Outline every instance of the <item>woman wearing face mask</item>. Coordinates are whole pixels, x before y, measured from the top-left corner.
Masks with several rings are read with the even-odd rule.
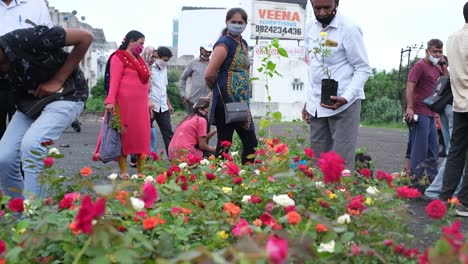
[[[216,148],[210,147],[207,143],[212,136],[217,132],[213,131],[206,133],[208,124],[205,116],[207,115],[210,102],[208,98],[200,98],[194,105],[193,112],[186,117],[178,126],[175,131],[174,136],[169,145],[169,158],[171,161],[191,154],[203,159],[204,151],[211,154],[215,152]]]
[[[142,51],[145,38],[143,34],[137,31],[129,31],[118,50],[111,55],[109,93],[105,101],[106,109],[108,113],[114,113],[119,114],[122,128],[122,154],[119,160],[120,178],[125,179],[130,179],[127,169],[127,154],[137,154],[137,167],[138,173],[142,172],[146,156],[150,151],[150,124],[149,103],[148,97],[150,72],[146,63],[140,55]]]
[[[215,44],[213,52],[205,73],[205,79],[208,86],[213,92],[213,100],[210,120],[214,121],[218,132],[217,154],[223,149],[220,142],[225,141],[232,141],[233,134],[235,129],[243,144],[242,163],[253,162],[253,159],[246,158],[255,152],[257,145],[257,138],[255,133],[254,124],[250,115],[247,123],[225,124],[224,102],[248,102],[250,94],[249,76],[250,60],[248,53],[248,45],[241,35],[247,24],[247,13],[242,8],[232,8],[227,12],[226,19],[226,28],[223,30],[222,35]]]

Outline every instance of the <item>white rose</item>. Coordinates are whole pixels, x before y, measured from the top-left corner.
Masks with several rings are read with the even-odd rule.
[[[351,171],[347,169],[346,169],[342,171],[342,177],[349,177],[351,175]]]
[[[111,180],[116,180],[118,176],[118,174],[117,173],[113,173],[109,175],[108,174],[108,178]]]
[[[203,165],[208,165],[209,163],[210,162],[206,159],[204,159],[200,161],[200,164]]]
[[[56,148],[53,148],[49,149],[48,155],[49,154],[50,155],[55,154],[56,155],[60,155],[60,153],[58,149]]]
[[[338,223],[343,225],[344,224],[350,223],[351,221],[350,215],[349,214],[345,214],[343,215],[338,217],[337,220]]]
[[[319,181],[321,182],[315,182],[316,189],[317,188],[323,188],[325,186],[323,182]]]
[[[248,203],[251,197],[250,195],[244,195],[242,199],[243,204],[244,203]]]
[[[131,179],[138,179],[139,178],[137,174],[133,174],[131,177]]]
[[[275,203],[284,207],[294,206],[295,204],[294,200],[291,199],[288,195],[284,194],[282,195],[277,195],[279,196],[274,195],[273,198],[272,198]]]
[[[135,211],[140,211],[144,208],[145,202],[140,199],[133,197],[130,198],[131,202],[131,203]]]
[[[231,152],[230,154],[233,158],[239,155],[238,152],[239,151],[234,151],[236,152]]]
[[[260,175],[260,169],[259,171],[258,169],[254,171],[256,175]]]
[[[146,181],[155,182],[155,180],[153,176],[147,176],[145,179],[145,183]]]
[[[184,162],[182,163],[180,163],[179,166],[180,169],[184,169],[184,168],[188,167],[188,164]]]
[[[318,248],[317,251],[320,252],[325,252],[334,253],[335,247],[335,241],[333,240],[327,243],[321,243]]]
[[[245,174],[245,170],[240,170],[239,173],[239,175],[244,175]]]
[[[366,191],[367,193],[371,195],[375,195],[379,193],[380,192],[376,187],[372,186],[371,186],[367,188]]]

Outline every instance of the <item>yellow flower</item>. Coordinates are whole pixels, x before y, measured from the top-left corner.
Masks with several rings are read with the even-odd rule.
[[[24,234],[26,231],[26,229],[24,228],[17,230],[17,234],[20,235]]]
[[[320,34],[321,37],[326,37],[327,36],[327,32],[321,31]]]
[[[226,194],[231,194],[232,192],[232,188],[226,187],[222,187],[222,191]]]
[[[227,239],[229,236],[225,231],[220,231],[218,232],[217,233],[218,237],[223,240]]]
[[[365,203],[368,205],[372,205],[373,203],[373,199],[369,197],[367,199],[366,197]]]
[[[330,193],[329,195],[329,199],[333,199],[337,198],[337,195],[333,193]]]

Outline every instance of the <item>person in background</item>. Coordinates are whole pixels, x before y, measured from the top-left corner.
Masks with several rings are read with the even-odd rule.
[[[304,42],[306,50],[305,60],[309,65],[309,83],[306,102],[302,111],[302,117],[310,126],[310,147],[318,154],[333,151],[341,155],[346,162],[346,166],[350,171],[355,169],[355,156],[361,108],[361,100],[365,99],[364,86],[372,72],[369,64],[361,27],[347,18],[338,10],[339,0],[311,0],[315,19],[308,24]],[[323,69],[323,63],[328,66],[332,74],[331,78],[338,82],[337,96],[331,96],[332,105],[321,103],[321,85],[322,79],[327,79]],[[323,62],[314,58],[309,58],[318,44],[317,40],[321,39],[321,32],[327,33],[325,46],[330,52]]]
[[[42,0],[24,0],[20,1],[8,0],[2,0],[0,3],[0,36],[17,29],[30,28],[38,25],[42,25],[51,28],[53,26],[46,3]],[[0,77],[0,139],[1,139],[6,129],[6,121],[10,122],[12,117],[16,110],[14,102],[14,91],[8,82],[8,76],[2,74]]]
[[[166,154],[169,155],[168,148],[173,135],[170,115],[174,112],[174,110],[167,95],[168,75],[167,69],[168,63],[173,54],[170,49],[166,47],[159,47],[154,53],[156,59],[151,68],[151,83],[150,98],[153,108],[153,117],[151,121],[152,124],[155,119],[160,129],[165,146]]]
[[[41,158],[47,156],[47,146],[59,139],[63,132],[80,114],[88,97],[88,86],[83,73],[79,68],[79,64],[93,41],[93,34],[87,31],[76,29],[65,29],[58,27],[37,26],[33,28],[15,30],[0,37],[0,74],[7,74],[11,84],[10,89],[15,89],[15,100],[20,103],[50,96],[62,91],[63,95],[48,102],[36,117],[29,116],[19,110],[15,113],[0,142],[0,188],[4,194],[13,198],[21,197],[24,189],[24,198],[28,199],[31,197],[44,198],[47,194],[46,185],[41,184],[41,176],[44,166],[43,160],[33,153],[39,153]],[[63,51],[64,46],[74,46],[70,53]],[[20,162],[24,172],[24,180],[20,173]],[[29,112],[27,107],[21,111]]]
[[[208,97],[211,91],[207,86],[204,76],[213,48],[213,44],[209,41],[204,41],[200,46],[200,56],[191,61],[189,65],[185,69],[183,73],[180,78],[179,88],[182,99],[184,103],[187,107],[187,113],[190,114],[193,109],[193,104],[203,97]],[[186,85],[189,77],[191,78],[191,88],[189,92]]]
[[[407,104],[406,115],[406,121],[411,126],[410,131],[411,137],[410,174],[413,184],[423,192],[425,188],[425,183],[419,182],[427,171],[431,181],[436,177],[438,169],[437,164],[439,153],[439,148],[436,124],[433,112],[423,103],[424,99],[431,95],[440,76],[448,76],[447,64],[442,54],[443,48],[443,42],[437,39],[432,39],[427,42],[426,56],[417,62],[410,70],[406,87],[406,100]]]
[[[169,159],[172,161],[190,154],[197,156],[199,158],[203,158],[205,152],[212,153],[216,152],[216,148],[209,146],[207,143],[212,136],[217,132],[213,131],[207,134],[207,128],[208,124],[206,117],[210,103],[209,99],[201,98],[193,105],[193,112],[188,115],[178,126],[175,131],[174,136],[169,145]]]
[[[258,143],[253,120],[249,111],[249,120],[245,123],[225,124],[224,102],[249,102],[250,89],[249,76],[250,61],[247,42],[241,36],[247,25],[247,13],[241,8],[233,8],[227,11],[225,22],[226,27],[223,31],[221,36],[215,44],[212,56],[205,73],[205,79],[208,86],[213,92],[213,100],[210,119],[216,125],[217,131],[217,148],[216,153],[220,153],[224,149],[220,146],[222,141],[227,141],[232,142],[233,134],[236,131],[243,144],[243,149],[241,158],[242,164],[251,163],[255,160],[250,155],[255,153],[255,149]]]
[[[145,62],[149,70],[154,63],[156,59],[155,55],[154,54],[155,48],[151,46],[146,46],[143,50],[141,56]],[[151,135],[150,152],[156,152],[157,150],[157,146],[156,139],[157,137],[156,130],[153,126],[153,124],[150,120],[150,129]],[[130,166],[133,167],[137,167],[137,155],[133,154],[132,153],[130,160]],[[152,119],[152,110],[153,106],[151,102],[150,103],[150,119],[151,121]],[[149,83],[151,83],[151,78],[150,76]]]
[[[122,154],[119,160],[119,174],[120,178],[126,180],[130,179],[127,167],[127,155],[132,154],[137,154],[137,169],[138,173],[142,173],[146,157],[150,151],[150,125],[149,102],[148,97],[150,73],[146,63],[140,55],[143,49],[145,37],[142,33],[134,30],[127,33],[120,47],[111,57],[110,70],[110,74],[109,93],[105,101],[107,114],[111,114],[115,112],[120,119],[122,130]]]
[[[468,147],[468,100],[468,81],[468,48],[466,39],[468,38],[468,1],[463,8],[463,12],[465,23],[461,29],[449,36],[447,43],[447,56],[450,63],[450,77],[453,96],[453,129],[451,137],[451,142],[444,175],[442,191],[439,197],[442,201],[446,201],[452,197],[457,188],[462,177],[464,168],[465,172],[461,189],[457,197],[461,203],[456,206],[456,214],[459,216],[468,217],[468,176],[466,164]]]

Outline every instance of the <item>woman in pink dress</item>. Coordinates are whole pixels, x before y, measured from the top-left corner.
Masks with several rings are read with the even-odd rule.
[[[203,159],[203,151],[215,153],[216,148],[212,147],[207,144],[208,140],[216,133],[216,130],[206,133],[208,124],[206,118],[210,101],[204,98],[200,98],[193,106],[193,113],[189,115],[180,123],[176,129],[168,147],[169,153],[169,157],[171,161],[191,154]]]
[[[140,55],[143,49],[145,38],[143,34],[137,31],[130,31],[126,36],[122,44],[116,52],[111,56],[110,71],[109,93],[105,101],[106,110],[112,113],[117,113],[120,117],[122,132],[122,154],[119,160],[120,178],[125,179],[130,179],[127,168],[127,155],[132,154],[137,154],[137,171],[141,174],[147,156],[150,151],[150,126],[149,103],[148,97],[150,72],[144,60]]]

